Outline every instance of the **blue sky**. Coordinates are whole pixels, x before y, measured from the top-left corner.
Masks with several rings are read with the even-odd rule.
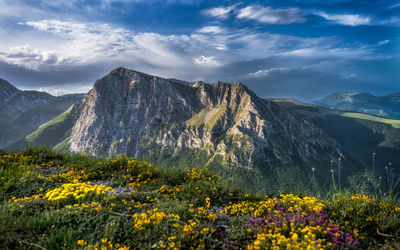
[[[35,89],[57,94],[87,91],[93,85],[94,81],[114,68],[121,66],[168,78],[176,78],[189,81],[200,80],[211,82],[220,80],[229,82],[242,81],[261,97],[292,97],[305,101],[315,100],[333,92],[362,91],[380,95],[400,91],[399,57],[400,53],[400,1],[380,0],[370,1],[324,0],[219,1],[197,0],[0,0],[0,77],[23,89]]]

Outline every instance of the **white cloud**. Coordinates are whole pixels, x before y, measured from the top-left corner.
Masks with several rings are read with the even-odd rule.
[[[279,24],[302,23],[306,21],[303,13],[300,9],[296,8],[279,8],[275,9],[259,5],[252,5],[242,8],[237,8],[238,4],[228,6],[222,6],[214,8],[203,10],[202,13],[207,16],[214,17],[220,19],[224,19],[228,18],[233,13],[237,19],[244,19],[253,20],[261,23],[270,24]]]
[[[57,52],[62,57],[73,63],[84,64],[94,62],[102,58],[109,58],[123,53],[134,48],[132,41],[134,38],[134,34],[128,30],[112,27],[107,24],[90,23],[68,22],[56,20],[44,20],[40,21],[30,21],[22,24],[30,26],[36,29],[56,36],[60,38],[60,44]]]
[[[284,67],[278,67],[276,68],[271,68],[259,70],[255,72],[249,73],[243,76],[245,78],[257,78],[264,77],[268,75],[273,72],[286,72],[290,71],[290,68]]]
[[[353,79],[358,75],[355,73],[350,73],[348,74],[344,74],[342,75],[344,79]]]
[[[229,31],[217,26],[207,26],[189,35],[174,35],[166,36],[155,33],[137,33],[124,29],[113,27],[107,24],[68,22],[55,20],[28,21],[24,24],[41,31],[60,37],[60,45],[57,51],[58,57],[63,58],[65,62],[70,62],[76,64],[84,64],[107,60],[117,60],[125,62],[144,62],[159,67],[171,68],[171,61],[174,67],[188,67],[187,62],[193,61],[197,66],[219,66],[222,61],[229,63],[236,60],[260,58],[273,55],[275,52],[283,50],[286,45],[297,46],[303,42],[310,43],[307,39],[264,33],[256,33],[245,30],[235,31]],[[233,44],[240,49],[229,49]]]
[[[374,44],[368,44],[360,46],[360,49],[369,49],[378,47],[383,46],[390,43],[392,41],[388,40],[384,40],[380,41]]]
[[[316,12],[315,14],[320,16],[326,19],[327,20],[332,21],[339,24],[353,26],[365,25],[369,25],[373,24],[373,21],[371,17],[361,15],[357,14],[330,14],[322,12]]]
[[[379,42],[378,42],[377,46],[380,46],[385,45],[391,42],[389,41],[391,40],[383,40]]]
[[[302,49],[297,49],[290,51],[284,52],[282,53],[283,55],[298,56],[306,57],[311,56],[320,56],[316,54],[319,52],[315,49],[317,48],[300,48]]]
[[[395,4],[389,7],[389,9],[391,9],[400,7],[400,3],[396,3],[398,4]]]
[[[126,52],[134,58],[147,63],[160,67],[170,68],[173,64],[174,67],[184,67],[189,59],[190,62],[190,38],[184,35],[178,36],[165,36],[155,33],[139,33],[133,38],[134,48],[133,50]]]
[[[111,26],[107,24],[70,22],[55,20],[43,20],[41,21],[31,21],[20,24],[29,26],[39,31],[44,32],[59,38],[59,44],[56,52],[47,52],[43,49],[30,49],[26,47],[23,51],[20,47],[16,53],[14,48],[9,51],[0,52],[4,61],[31,69],[47,69],[56,65],[63,66],[74,66],[105,62],[109,63],[116,62],[126,65],[144,65],[152,69],[157,68],[163,68],[166,72],[172,68],[181,70],[193,66],[200,67],[219,66],[222,55],[219,51],[227,50],[226,39],[218,32],[222,32],[222,28],[212,27],[207,27],[190,35],[171,35],[167,36],[149,32],[135,33],[126,29]],[[210,38],[213,34],[219,37]],[[7,57],[13,55],[11,59]]]
[[[54,7],[63,7],[68,6],[66,7],[71,7],[75,5],[80,1],[78,0],[40,0],[42,1],[37,1],[46,5]]]
[[[225,29],[219,26],[207,26],[203,27],[201,29],[197,30],[197,32],[202,33],[206,33],[219,34],[224,32],[225,30]]]
[[[391,56],[386,56],[378,53],[374,50],[374,46],[359,45],[358,47],[348,48],[350,47],[333,47],[330,45],[320,46],[323,44],[315,46],[304,48],[296,49],[284,52],[279,55],[285,56],[294,57],[310,58],[341,59],[368,60],[379,59],[387,59]]]
[[[283,8],[273,9],[269,7],[266,7],[258,5],[252,5],[238,10],[237,18],[241,19],[245,19],[254,20],[261,23],[268,24],[283,24],[298,23],[302,23],[306,21],[306,19],[303,14],[301,10],[297,8]]]
[[[12,47],[7,50],[2,52],[0,50],[0,60],[8,63],[14,65],[22,66],[27,68],[36,70],[40,69],[44,65],[49,67],[53,67],[61,64],[66,63],[66,60],[59,56],[54,52],[43,50],[37,48],[31,49],[29,45],[20,46]]]
[[[59,70],[65,68],[75,68],[90,65],[101,65],[106,68],[110,67],[123,66],[152,74],[191,80],[202,78],[217,71],[221,67],[236,63],[275,57],[288,58],[305,57],[315,59],[331,57],[345,59],[349,58],[366,59],[372,58],[375,52],[374,47],[343,48],[335,46],[336,41],[332,38],[307,38],[264,32],[257,32],[247,29],[234,30],[218,26],[206,26],[187,35],[165,35],[145,32],[141,33],[100,23],[84,23],[55,20],[27,21],[23,25],[33,28],[39,36],[44,33],[52,39],[57,41],[50,52],[46,44],[41,47],[36,42],[36,46],[12,46],[8,49],[0,50],[0,60],[12,64],[39,71],[52,70]],[[275,68],[254,72],[253,77],[279,70],[283,72],[284,68],[275,67]]]
[[[379,22],[378,23],[379,25],[394,26],[400,27],[400,18],[398,17],[390,17],[392,18],[382,20]]]
[[[200,56],[194,60],[196,64],[198,64],[204,66],[213,67],[220,66],[221,64],[219,61],[215,60],[216,59],[212,56]]]
[[[227,6],[222,6],[204,10],[202,11],[203,15],[204,15],[217,18],[220,19],[224,19],[228,18],[230,14],[234,11],[239,4],[233,4],[235,5]]]

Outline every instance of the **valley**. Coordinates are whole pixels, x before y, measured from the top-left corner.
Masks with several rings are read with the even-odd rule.
[[[0,148],[4,148],[9,146],[21,139],[29,133],[34,131],[42,124],[51,120],[62,113],[71,106],[71,105],[85,96],[84,94],[75,94],[56,97],[46,93],[35,91],[22,91],[16,88],[7,81],[0,79],[0,144]]]

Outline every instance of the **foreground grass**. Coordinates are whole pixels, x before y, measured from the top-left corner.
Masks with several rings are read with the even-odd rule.
[[[317,249],[330,248],[400,248],[400,207],[393,201],[375,200],[365,195],[345,193],[334,194],[323,200],[314,197],[283,194],[276,196],[266,196],[237,190],[206,169],[178,170],[160,170],[147,163],[126,157],[117,157],[110,159],[93,158],[82,155],[59,154],[45,148],[30,148],[19,153],[0,152],[0,249],[7,249],[143,249],[155,248],[184,249],[235,249],[242,248],[255,249],[274,248],[278,249],[305,248]]]

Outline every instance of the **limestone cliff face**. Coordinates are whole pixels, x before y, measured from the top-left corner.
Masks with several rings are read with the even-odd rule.
[[[339,145],[319,129],[306,121],[300,120],[283,108],[258,97],[241,83],[228,84],[220,82],[213,84],[198,82],[191,83],[157,77],[122,68],[118,68],[96,82],[93,88],[84,99],[73,108],[77,118],[69,142],[71,151],[83,151],[95,155],[123,154],[138,157],[149,152],[168,150],[172,149],[175,154],[187,148],[206,150],[211,159],[221,155],[225,166],[250,168],[255,165],[268,167],[277,164],[312,164],[330,161],[339,151]]]

